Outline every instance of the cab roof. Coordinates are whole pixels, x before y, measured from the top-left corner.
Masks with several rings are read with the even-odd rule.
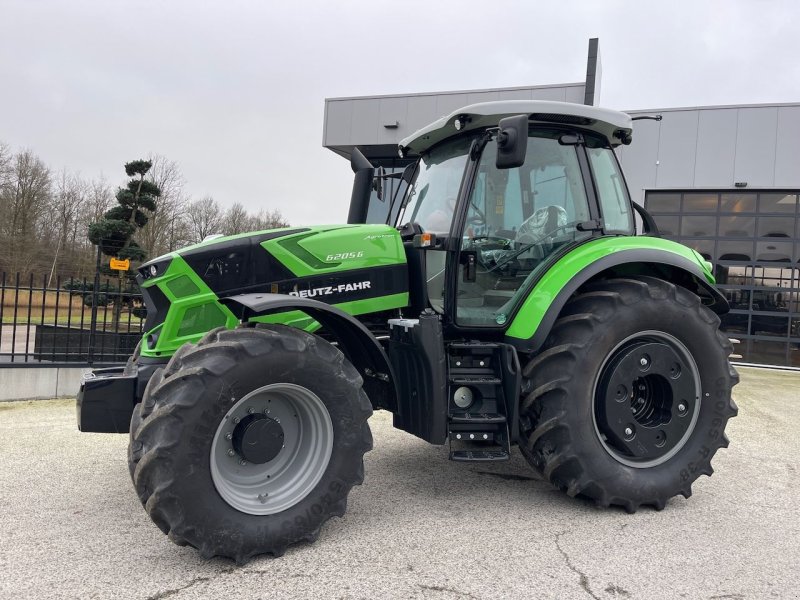
[[[472,130],[496,126],[502,118],[528,113],[530,123],[573,125],[581,129],[593,131],[606,138],[612,146],[618,146],[626,140],[629,144],[632,131],[632,121],[629,115],[622,112],[580,104],[552,101],[526,100],[511,100],[473,104],[454,111],[419,130],[399,143],[401,150],[407,154],[420,154],[444,139]],[[456,120],[461,120],[463,127],[456,131],[455,124]]]

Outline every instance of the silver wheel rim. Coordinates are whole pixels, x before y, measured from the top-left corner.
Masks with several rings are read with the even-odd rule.
[[[213,483],[221,497],[232,507],[244,513],[255,515],[267,515],[282,512],[301,501],[316,487],[327,468],[333,448],[333,428],[328,410],[318,396],[306,388],[295,384],[279,383],[264,386],[251,392],[231,406],[215,432],[210,453],[210,466]],[[284,437],[283,446],[271,460],[261,464],[246,461],[234,448],[231,438],[238,423],[249,415],[264,414],[280,424]]]
[[[592,389],[592,401],[593,405],[592,416],[594,428],[597,438],[609,455],[619,462],[627,466],[635,468],[648,468],[660,465],[668,461],[682,449],[693,433],[698,419],[702,399],[701,382],[699,371],[693,356],[686,346],[680,340],[665,332],[653,330],[648,330],[631,335],[619,342],[607,356],[597,373]],[[695,396],[691,408],[689,425],[685,433],[669,452],[653,460],[647,461],[638,461],[630,460],[623,456],[605,440],[598,423],[594,408],[601,376],[612,357],[616,355],[617,351],[636,340],[652,340],[669,344],[683,359],[688,367],[695,382]]]

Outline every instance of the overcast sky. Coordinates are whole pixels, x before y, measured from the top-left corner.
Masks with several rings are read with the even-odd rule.
[[[124,183],[123,163],[154,151],[179,163],[193,198],[210,194],[226,206],[238,200],[250,209],[277,208],[295,225],[344,222],[352,179],[348,162],[321,147],[324,99],[331,97],[538,85],[584,81],[589,37],[599,37],[603,72],[600,105],[620,109],[800,101],[800,1],[565,1],[351,1],[283,2],[103,0],[79,1],[0,0],[0,139],[15,149],[30,148],[55,170],[64,167],[90,178],[104,174],[113,185]]]

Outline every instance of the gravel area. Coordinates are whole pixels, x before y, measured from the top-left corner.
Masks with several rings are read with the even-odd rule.
[[[535,478],[517,451],[510,462],[487,466],[448,462],[446,447],[433,447],[391,427],[391,415],[379,411],[371,420],[376,448],[366,456],[366,483],[352,492],[346,517],[329,521],[316,544],[294,546],[282,558],[259,557],[243,567],[222,559],[203,560],[194,549],[174,546],[151,522],[134,495],[126,467],[127,435],[78,433],[73,401],[0,402],[0,598],[222,598],[467,598],[723,599],[800,598],[800,506],[797,502],[800,443],[800,373],[741,368],[742,381],[734,393],[741,412],[728,426],[731,447],[716,454],[714,476],[696,481],[692,499],[674,498],[662,513],[646,508],[631,516],[618,509],[601,510],[584,501],[571,499]]]

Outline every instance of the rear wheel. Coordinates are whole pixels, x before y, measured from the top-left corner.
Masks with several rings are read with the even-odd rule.
[[[131,446],[139,444],[138,459],[132,465],[134,486],[150,517],[175,543],[193,545],[206,557],[225,556],[242,563],[254,555],[265,553],[279,555],[292,543],[315,540],[323,523],[332,516],[343,516],[349,489],[363,481],[363,454],[371,448],[372,440],[367,421],[372,411],[358,373],[335,347],[315,336],[281,325],[213,331],[199,344],[176,354],[164,371],[160,380],[149,383],[140,411],[153,406],[131,437]]]
[[[732,348],[728,338],[718,331],[719,318],[700,303],[699,298],[684,289],[655,278],[642,277],[635,279],[615,279],[594,283],[568,302],[542,350],[523,370],[532,390],[521,400],[521,450],[532,466],[551,482],[573,496],[583,494],[603,506],[620,505],[631,513],[644,503],[663,509],[668,499],[680,493],[689,498],[693,481],[700,475],[713,473],[710,462],[716,451],[729,443],[724,433],[726,423],[737,411],[730,392],[739,379],[727,360]]]

